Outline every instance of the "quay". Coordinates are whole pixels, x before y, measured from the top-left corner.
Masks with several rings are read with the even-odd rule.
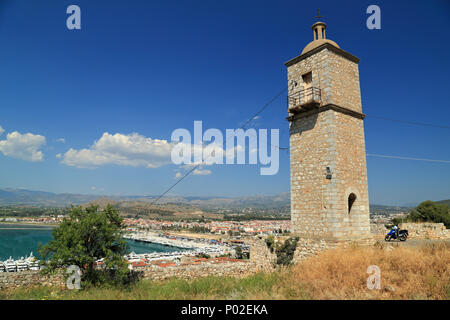
[[[211,257],[217,257],[229,254],[235,255],[234,245],[232,245],[209,239],[205,239],[191,238],[179,236],[173,236],[147,232],[132,232],[124,236],[125,239],[169,246],[181,249],[173,252],[158,252],[138,254],[131,252],[123,257],[132,265],[147,262],[162,260],[180,260],[184,257],[190,256],[207,255]],[[36,258],[31,253],[29,257],[23,257],[16,261],[10,257],[7,261],[0,261],[0,273],[5,272],[17,272],[29,270],[40,270],[41,266]],[[98,259],[97,266],[103,265],[103,259]]]
[[[157,244],[184,249],[183,251],[165,252],[138,254],[133,253],[133,252],[126,256],[127,260],[131,262],[144,259],[149,261],[163,259],[169,260],[178,259],[184,256],[189,256],[203,254],[215,257],[229,253],[234,255],[234,246],[216,241],[215,240],[205,239],[191,238],[179,236],[166,235],[148,232],[133,232],[123,237],[127,239],[137,241]]]

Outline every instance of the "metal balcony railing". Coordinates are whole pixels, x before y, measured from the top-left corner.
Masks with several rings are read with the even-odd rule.
[[[288,97],[288,107],[289,111],[299,111],[302,109],[309,109],[313,107],[321,104],[321,92],[320,88],[315,87],[311,87],[291,94]]]

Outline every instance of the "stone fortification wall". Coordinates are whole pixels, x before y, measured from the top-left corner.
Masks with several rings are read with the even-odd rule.
[[[389,230],[386,228],[384,224],[376,223],[371,223],[370,226],[370,230],[372,235],[375,236],[385,236]]]
[[[33,285],[41,284],[45,286],[64,286],[64,278],[60,275],[56,275],[46,276],[41,274],[40,271],[33,271],[29,271],[15,272],[6,272],[0,273],[0,290],[7,289],[12,289],[22,287],[27,287]]]
[[[175,277],[175,278],[188,280],[211,276],[222,276],[243,277],[255,273],[258,269],[254,264],[247,260],[243,260],[242,262],[227,262],[218,264],[216,263],[208,263],[208,262],[197,264],[191,264],[162,267],[156,265],[147,267],[135,268],[134,270],[143,272],[144,278],[159,281]]]
[[[418,238],[427,239],[446,240],[450,239],[450,230],[446,229],[445,225],[442,223],[401,223],[399,226],[400,229],[404,229],[408,230],[409,238]]]
[[[143,278],[153,280],[163,280],[174,277],[188,280],[210,276],[224,276],[243,277],[261,271],[261,267],[248,260],[239,260],[227,258],[214,258],[212,259],[196,259],[182,264],[173,262],[165,262],[157,263],[143,267],[133,267],[133,271],[138,271]],[[46,286],[53,286],[64,287],[65,283],[64,279],[61,275],[44,276],[38,271],[24,271],[22,272],[8,272],[0,273],[0,290],[7,289],[13,289],[21,287],[28,287],[40,284]]]
[[[261,238],[257,237],[257,238],[250,240],[250,262],[255,265],[255,267],[258,271],[267,272],[273,271],[276,263],[277,257],[275,253],[270,250],[266,243],[265,238]]]

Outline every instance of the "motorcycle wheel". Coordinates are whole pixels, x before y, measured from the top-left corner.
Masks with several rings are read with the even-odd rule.
[[[388,235],[385,236],[385,241],[390,241],[390,238],[392,238]]]
[[[407,238],[404,236],[402,236],[398,239],[401,241],[406,241]]]

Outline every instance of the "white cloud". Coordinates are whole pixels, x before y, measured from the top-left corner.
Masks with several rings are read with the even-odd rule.
[[[0,151],[3,155],[15,158],[34,162],[43,161],[43,153],[39,150],[46,142],[45,136],[31,134],[31,133],[22,134],[16,131],[8,134],[5,140],[0,140]],[[0,134],[4,132],[4,129],[0,127]]]
[[[201,169],[195,169],[193,172],[194,175],[208,175],[212,173],[212,171],[208,169],[204,169],[200,168]]]
[[[78,149],[71,148],[64,154],[57,154],[56,157],[62,159],[60,162],[66,165],[81,168],[95,168],[101,166],[110,164],[139,167],[155,168],[173,163],[171,157],[172,150],[178,143],[165,140],[154,139],[146,137],[137,133],[127,134],[118,133],[112,134],[106,132],[88,148]],[[175,178],[180,178],[183,170],[186,171],[197,165],[201,164],[201,166],[193,171],[193,175],[210,175],[212,171],[201,168],[215,163],[212,161],[216,155],[223,160],[225,150],[219,145],[212,143],[204,146],[193,144],[186,144],[185,147],[190,151],[191,155],[190,159],[194,158],[195,151],[203,151],[206,158],[204,162],[193,162],[189,164],[184,164],[179,167],[182,171],[175,174]],[[239,150],[240,146],[236,146],[235,149]]]
[[[1,136],[4,131],[5,131],[2,127],[1,125],[0,128],[0,134]]]
[[[58,141],[56,142],[66,143],[66,142],[64,138],[60,138],[56,140]]]
[[[112,134],[105,132],[99,140],[95,141],[93,145],[88,149],[84,149],[76,150],[71,148],[64,154],[61,162],[67,165],[82,168],[94,168],[102,165],[113,164],[127,166],[155,168],[171,163],[171,151],[172,145],[169,141],[149,138],[143,136],[136,133],[126,135],[118,133]]]

